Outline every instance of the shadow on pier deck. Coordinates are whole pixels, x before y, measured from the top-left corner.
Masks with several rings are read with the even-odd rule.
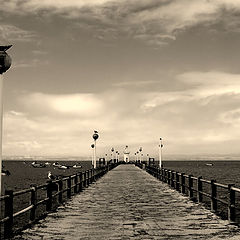
[[[200,205],[193,202],[174,190],[170,189],[168,185],[159,181],[144,171],[132,165],[120,165],[93,184],[82,193],[76,196],[64,206],[60,207],[57,212],[52,213],[45,219],[31,229],[25,230],[21,236],[17,236],[13,239],[82,239],[86,240],[105,239],[110,239],[114,240],[121,239],[208,239],[240,239],[240,233],[237,227],[229,225],[227,221],[222,220],[214,214]]]

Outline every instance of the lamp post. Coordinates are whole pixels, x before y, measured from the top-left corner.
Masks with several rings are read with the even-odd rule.
[[[159,143],[159,167],[162,168],[162,150],[163,146],[162,142],[162,138],[160,138]]]
[[[114,155],[113,157],[114,148],[112,146],[111,152],[112,150],[111,157],[113,163],[114,161]]]
[[[94,149],[95,145],[93,144],[91,144],[92,152],[92,167],[94,164]]]
[[[135,163],[137,161],[136,154],[136,152],[134,153],[135,157]]]
[[[138,163],[138,152],[139,154],[138,150],[136,153],[137,161]]]
[[[10,68],[11,64],[11,59],[9,55],[5,52],[13,45],[9,45],[7,46],[0,46],[0,172],[0,195],[1,197],[2,185],[2,178],[1,180],[2,172],[2,140],[3,122],[3,73],[7,71]]]
[[[105,157],[106,161],[105,159],[106,165],[108,161],[107,160],[107,154],[105,154]]]
[[[94,141],[94,152],[93,157],[94,161],[93,159],[93,165],[95,169],[96,167],[96,140],[99,138],[98,131],[94,131],[94,133],[92,137],[93,137]]]
[[[142,151],[142,147],[139,148],[140,156],[140,162],[142,162],[142,157],[141,153]]]

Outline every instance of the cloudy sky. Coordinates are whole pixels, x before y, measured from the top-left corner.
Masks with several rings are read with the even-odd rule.
[[[164,152],[170,154],[240,153],[240,0],[67,0],[0,0],[0,44],[14,44],[9,51],[13,61],[12,67],[4,76],[4,155],[91,155],[92,132],[97,129],[101,135],[98,141],[98,152],[104,154],[113,146],[121,150],[126,144],[130,146],[132,152],[142,146],[145,153],[156,154],[159,136],[164,139]]]

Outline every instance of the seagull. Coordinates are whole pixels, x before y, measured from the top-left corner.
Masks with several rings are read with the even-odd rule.
[[[2,171],[1,175],[4,176],[9,176],[10,174],[11,173],[7,170],[2,169]]]
[[[53,180],[55,180],[56,177],[53,175],[52,175],[51,171],[48,171],[48,179]]]
[[[12,47],[12,45],[9,45],[5,46],[0,46],[0,51],[4,51],[4,52],[10,48]]]

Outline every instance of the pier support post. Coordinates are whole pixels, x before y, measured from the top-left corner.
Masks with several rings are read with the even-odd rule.
[[[216,199],[217,195],[217,191],[215,183],[216,183],[216,180],[211,180],[211,210],[212,212],[216,212],[217,208],[217,201]]]
[[[36,185],[31,185],[31,205],[33,206],[30,212],[30,220],[33,222],[35,219],[36,215],[36,211],[37,195],[37,189]]]
[[[9,195],[10,196],[5,199],[5,211],[4,216],[9,218],[4,224],[4,239],[10,239],[13,233],[13,201],[13,191],[11,190],[6,190],[5,193],[5,195]]]
[[[228,184],[228,219],[230,223],[235,223],[235,191],[231,188],[235,185],[233,184]]]
[[[199,203],[202,202],[203,198],[202,200],[202,189],[203,191],[202,184],[202,180],[201,182],[202,176],[199,176],[197,180],[197,199]]]
[[[192,175],[189,175],[188,184],[188,195],[191,200],[193,197],[193,182]]]

